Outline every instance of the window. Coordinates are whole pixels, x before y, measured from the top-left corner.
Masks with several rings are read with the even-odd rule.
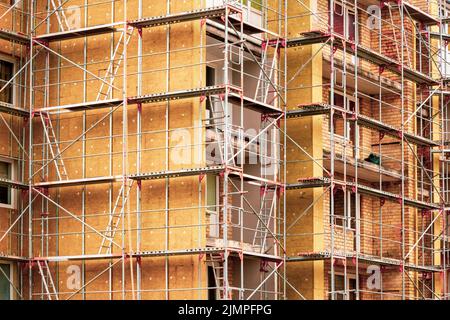
[[[333,122],[334,134],[347,140],[353,142],[355,141],[355,126],[353,122],[347,121],[345,122],[343,118],[335,114],[333,117]],[[355,100],[350,96],[343,97],[345,95],[338,93],[334,92],[334,100],[333,104],[343,109],[353,112],[355,111]],[[331,133],[331,124],[329,130]],[[346,127],[347,132],[344,131]],[[331,102],[331,96],[330,98],[330,104]]]
[[[6,186],[0,186],[0,204],[7,205],[12,205],[11,188]],[[4,161],[0,161],[0,178],[2,179],[6,179],[11,180],[12,178],[12,168],[11,163],[9,163]]]
[[[214,175],[207,175],[206,177],[207,187],[206,185],[207,193],[207,213],[209,216],[209,237],[219,237],[219,186],[219,177]]]
[[[450,76],[450,50],[446,44],[445,46],[441,47],[441,55],[440,53],[441,61],[441,72],[444,77],[446,77]]]
[[[357,24],[355,22],[355,15],[354,11],[343,5],[336,2],[334,2],[334,8],[330,10],[333,14],[333,22],[334,32],[341,35],[346,39],[351,40],[355,40],[356,28]]]
[[[339,275],[335,274],[335,291],[334,289],[335,296],[335,300],[356,300],[356,280],[355,278],[351,276],[347,276],[347,288],[345,288],[345,276],[343,275]],[[329,291],[332,292],[331,283],[331,279],[329,282]]]
[[[216,76],[215,68],[208,66],[206,66],[206,87],[213,86],[216,84],[215,76]],[[214,110],[212,110],[212,104],[210,99],[209,97],[206,101],[207,122],[205,123],[208,125],[212,124],[213,120],[212,119],[214,114]]]
[[[207,66],[206,69],[206,86],[214,86],[216,84],[215,77],[215,69],[213,67]]]
[[[212,266],[208,266],[207,271],[208,269],[208,300],[217,300],[217,293],[218,289],[216,287],[216,283],[214,270]]]
[[[0,87],[3,88],[8,81],[13,77],[14,68],[14,64],[13,63],[2,60],[0,60]],[[8,87],[3,90],[0,94],[0,102],[3,102],[11,104],[13,103],[13,87],[14,86],[10,85]]]
[[[446,220],[446,235],[449,239],[450,237],[450,216],[448,216],[448,218]]]
[[[18,1],[16,0],[0,0],[0,3],[9,5],[13,5]]]
[[[11,300],[11,285],[9,281],[10,281],[12,273],[11,274],[11,269],[10,264],[0,264],[0,270],[1,268],[0,275],[0,300]],[[7,275],[10,279],[8,279],[4,276]]]
[[[334,215],[334,225],[343,227],[344,226],[351,229],[355,229],[356,223],[356,194],[349,191],[345,192],[341,189],[337,189],[333,196],[334,201],[333,202],[334,207],[333,216],[331,216],[331,198],[330,201],[330,222]],[[358,202],[360,202],[360,196],[358,196]],[[346,199],[343,198],[345,193]],[[344,209],[347,207],[347,210]]]
[[[450,272],[448,272],[447,275],[447,293],[450,293]]]
[[[262,0],[243,0],[243,5],[248,6],[250,1],[250,6],[255,9],[260,10],[262,9]]]

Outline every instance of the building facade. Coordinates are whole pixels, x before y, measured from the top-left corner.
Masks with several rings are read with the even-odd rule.
[[[447,39],[447,9],[445,1],[390,1],[206,0],[184,1],[173,0],[69,1],[4,0],[0,4],[0,155],[0,298],[5,299],[442,299],[448,298],[447,175]]]

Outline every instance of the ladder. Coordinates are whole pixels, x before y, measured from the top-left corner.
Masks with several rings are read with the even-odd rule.
[[[280,191],[279,187],[270,187],[268,183],[265,183],[260,185],[260,208],[259,212],[253,240],[253,246],[259,248],[261,253],[265,253],[266,244],[271,224],[275,218],[274,213],[276,209],[278,196]],[[272,148],[270,153],[268,149],[272,147],[273,140],[275,137],[270,138],[268,133],[266,132],[263,137],[264,142],[260,145],[260,174],[261,178],[269,180],[277,180],[275,164],[272,159],[274,156]],[[265,119],[262,123],[264,128],[264,123]]]
[[[401,60],[402,55],[401,54],[401,50],[403,50],[403,47],[399,48],[399,42],[401,45],[401,40],[397,38],[397,32],[394,21],[391,5],[388,4],[387,7],[389,11],[389,14],[390,22],[392,26],[392,35],[394,42],[394,46],[396,50],[397,57],[396,60],[401,64],[406,64],[410,67],[412,67],[412,65],[408,45],[407,43],[405,47],[407,52],[406,54],[407,62]],[[407,37],[404,37],[404,41],[407,42]],[[398,10],[402,10],[400,5]],[[403,57],[405,56],[404,54]]]
[[[269,46],[267,42],[262,53],[261,60],[261,68],[256,86],[254,99],[257,100],[262,97],[258,95],[262,89],[262,88],[264,84],[263,82],[265,77],[265,72],[264,74],[266,64],[267,62],[268,50]]]
[[[272,221],[272,217],[276,203],[277,188],[271,189],[266,185],[262,189],[261,207],[259,214],[259,219],[257,219],[257,223],[253,240],[253,247],[259,247],[261,253],[265,253],[265,249],[270,226]]]
[[[214,102],[209,96],[209,103],[207,103],[207,107],[210,115],[209,118],[214,129],[215,135],[215,140],[214,144],[217,146],[214,148],[219,154],[220,163],[213,163],[216,164],[224,164],[224,159],[222,141],[223,132],[220,128],[224,127],[223,122],[225,116],[224,111],[222,106],[221,111],[217,105],[222,105]]]
[[[228,142],[228,158],[230,158],[234,155],[233,148],[232,139],[233,133],[229,132],[228,136],[225,136],[225,116],[224,103],[222,99],[219,103],[214,102],[210,97],[210,102],[207,108],[210,113],[209,121],[210,119],[212,124],[211,124],[214,128],[215,135],[216,139],[215,143],[217,147],[216,150],[218,151],[220,159],[220,163],[214,163],[217,164],[225,164],[225,138]],[[235,165],[236,160],[234,157],[232,160],[232,164]]]
[[[108,99],[111,93],[112,89],[112,85],[121,65],[124,58],[124,52],[125,46],[127,46],[132,36],[134,30],[132,27],[130,32],[129,29],[123,31],[120,35],[120,37],[114,49],[112,57],[101,83],[99,91],[97,95],[96,101],[99,101]]]
[[[222,99],[218,105],[222,108],[221,109],[218,113],[222,114],[222,118],[225,120],[222,126],[223,146],[219,146],[220,150],[221,150],[222,160],[222,164],[226,164],[225,163],[225,158],[229,159],[232,158],[232,165],[236,165],[236,159],[232,156],[234,155],[233,138],[233,132],[229,131],[227,136],[225,133],[226,119],[225,112],[225,107],[224,102]],[[225,151],[225,141],[227,141],[228,145],[227,149]],[[232,130],[231,126],[228,130]],[[224,157],[227,153],[228,157]],[[218,129],[220,127],[217,127],[217,131]],[[229,164],[227,163],[226,163],[227,166]],[[223,153],[222,151],[223,148]]]
[[[229,283],[225,284],[224,279],[224,267],[223,265],[224,257],[223,253],[212,253],[208,256],[210,256],[209,260],[206,260],[211,266],[212,267],[215,280],[216,288],[216,298],[219,300],[223,300],[225,296],[224,294],[225,290],[224,290],[226,285],[227,287]]]
[[[255,100],[261,101],[266,104],[268,99],[269,94],[269,90],[271,86],[270,80],[273,78],[277,60],[276,55],[280,48],[281,40],[277,38],[274,48],[275,55],[272,59],[271,64],[268,71],[267,64],[269,60],[269,55],[268,48],[274,45],[267,40],[265,43],[264,49],[262,53],[261,64],[261,70],[258,79],[255,91]]]
[[[109,216],[108,224],[105,231],[103,232],[105,237],[102,237],[102,241],[97,254],[110,254],[112,249],[113,240],[119,226],[122,216],[124,213],[125,205],[129,198],[130,192],[134,182],[132,179],[130,184],[126,183],[122,185],[120,189],[119,194],[116,200],[112,211]]]
[[[65,13],[64,10],[63,8],[62,10],[63,3],[62,5],[61,0],[51,0],[51,3],[60,27],[61,27],[61,31],[67,31],[71,29]]]
[[[45,133],[46,140],[48,141],[49,147],[50,152],[54,163],[56,168],[56,173],[59,180],[68,180],[68,176],[66,168],[63,160],[61,155],[61,151],[59,145],[52,122],[48,113],[40,112],[39,114]]]
[[[39,273],[41,276],[45,291],[47,295],[49,300],[53,300],[52,297],[56,300],[59,300],[58,294],[55,286],[47,260],[43,260],[45,261],[39,261],[37,262]]]

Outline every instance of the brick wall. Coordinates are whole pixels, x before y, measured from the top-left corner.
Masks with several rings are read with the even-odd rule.
[[[426,225],[428,217],[417,218],[417,210],[409,207],[404,207],[404,225],[402,226],[401,214],[402,210],[400,203],[386,201],[384,202],[377,198],[362,195],[360,202],[360,253],[365,254],[401,259],[402,255],[402,234],[406,244],[407,252],[417,237],[416,222]],[[381,94],[381,107],[376,95],[371,98],[359,98],[359,112],[400,129],[415,108],[416,86],[405,80],[403,88],[403,98],[398,94]],[[360,127],[360,157],[365,158],[371,153],[379,154],[383,167],[401,172],[401,162],[402,154],[401,143],[397,138],[385,136],[381,139],[377,131]],[[400,32],[389,23],[383,23],[382,32],[364,27],[366,15],[362,12],[359,16],[360,36],[359,43],[396,60],[401,60],[401,50],[399,46]],[[418,171],[413,153],[405,142],[403,151],[405,159],[404,173],[405,177],[405,197],[416,198]],[[384,279],[382,291],[389,294],[384,297],[398,299],[402,286],[399,268],[383,268]],[[347,230],[345,236],[341,226],[336,226],[334,232],[334,250],[352,251],[355,245],[355,235],[353,230]],[[408,67],[416,68],[416,57],[413,49],[415,45],[412,37],[414,25],[406,21],[404,27],[406,31],[403,63]],[[330,195],[323,200],[323,222],[325,226],[325,248],[331,249],[330,216]],[[334,147],[336,154],[345,155],[349,158],[354,157],[353,149],[354,141],[348,141],[344,152],[343,139],[336,136]],[[323,116],[323,150],[330,150],[329,116]],[[392,14],[385,8],[382,12],[382,18],[397,26],[401,23],[398,11],[392,10]],[[398,194],[402,194],[400,181],[382,184],[383,190]],[[363,70],[379,75],[379,67],[361,60],[358,67]],[[345,55],[338,51],[332,56],[336,59],[350,63],[351,55]],[[418,259],[424,263],[431,263],[430,251],[419,254]],[[337,116],[335,133],[343,133],[344,120]],[[383,77],[399,82],[400,77],[384,69]],[[415,118],[404,126],[405,131],[415,133]],[[323,102],[329,103],[330,87],[325,85],[323,92]],[[406,295],[414,294],[414,287],[407,280],[406,287]],[[328,269],[330,265],[325,264],[325,288],[327,291],[329,278]],[[362,293],[360,298],[381,298],[378,294]],[[373,185],[368,181],[358,180],[363,184],[378,188],[378,184]],[[416,253],[412,252],[408,260],[412,262],[416,261]],[[323,57],[330,56],[330,49],[323,49]],[[429,237],[424,237],[424,244],[431,246]],[[422,64],[422,71],[428,72],[427,66]],[[352,89],[348,87],[346,93],[353,95]],[[341,204],[338,199],[335,208],[339,209]],[[401,116],[402,104],[404,112],[403,121]],[[328,1],[320,1],[322,7]],[[330,82],[325,77],[324,84]],[[336,174],[336,179],[343,178]],[[412,146],[415,154],[416,147]]]

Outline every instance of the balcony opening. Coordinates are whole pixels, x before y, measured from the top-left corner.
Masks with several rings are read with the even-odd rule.
[[[346,278],[344,275],[335,274],[335,291],[334,289],[335,295],[335,300],[356,300],[356,278],[353,276],[349,275],[348,274]],[[329,290],[331,294],[332,292],[331,283],[331,279],[330,278],[329,285]],[[347,288],[345,288],[345,282],[347,282]]]
[[[11,294],[12,294],[10,281],[12,273],[10,264],[0,264],[0,268],[2,272],[0,272],[0,300],[12,300]],[[5,275],[7,275],[10,279],[6,279]]]
[[[333,210],[334,214],[331,216],[330,223],[334,217],[334,225],[336,226],[345,227],[349,229],[355,229],[356,223],[356,194],[349,191],[345,192],[341,189],[337,189],[334,194]],[[330,201],[330,214],[331,212],[331,199]],[[358,200],[359,202],[359,195]]]
[[[207,175],[206,178],[207,184],[206,188],[207,198],[206,200],[207,204],[207,216],[209,216],[209,232],[208,236],[216,238],[219,237],[219,177],[214,175]]]
[[[334,32],[340,35],[348,40],[354,41],[356,33],[355,12],[350,8],[338,2],[334,2],[334,8],[331,8],[329,19],[331,23],[331,12],[333,15],[333,24]]]
[[[344,119],[336,114],[335,114],[333,118],[334,135],[341,140],[354,144],[355,140],[355,127],[354,123]],[[351,112],[355,112],[355,100],[350,96],[345,96],[342,94],[335,92],[334,95],[334,100],[333,105]],[[331,121],[330,123],[329,132],[331,132]]]

